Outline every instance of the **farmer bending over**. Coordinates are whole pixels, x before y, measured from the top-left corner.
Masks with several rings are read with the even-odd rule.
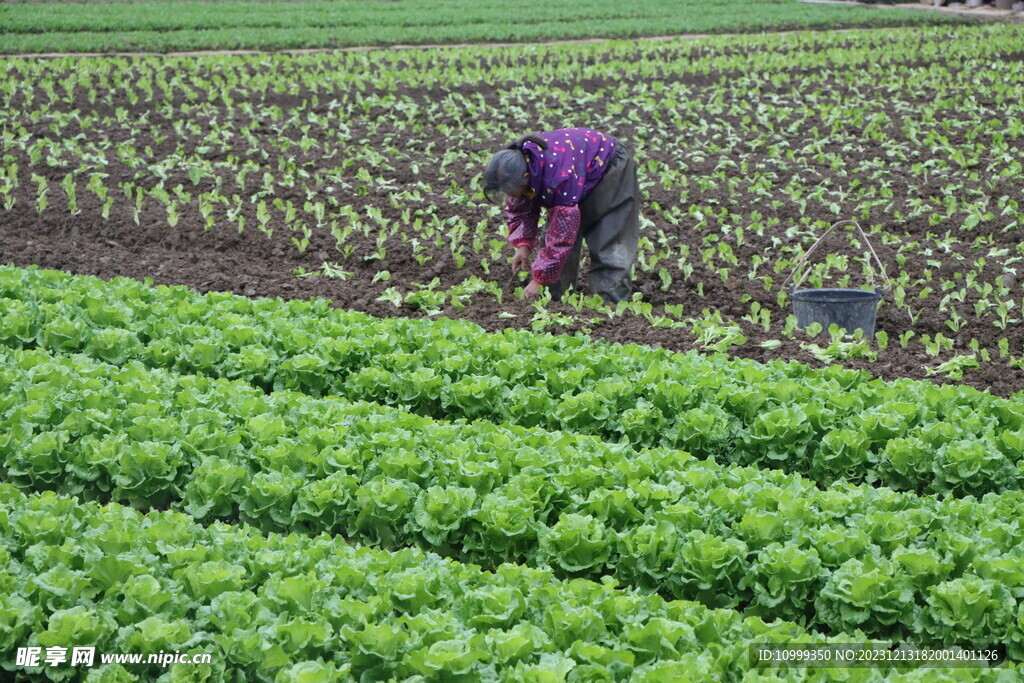
[[[492,203],[505,196],[504,214],[510,231],[508,242],[517,249],[512,264],[514,271],[524,270],[538,243],[538,227],[541,206],[548,210],[548,225],[531,268],[532,280],[523,292],[528,297],[537,296],[540,286],[548,286],[553,299],[560,299],[567,289],[576,284],[582,242],[586,240],[591,259],[589,274],[590,289],[609,304],[629,298],[632,289],[630,272],[638,250],[639,214],[639,192],[635,164],[627,148],[614,138],[586,128],[572,128],[525,136],[492,156],[484,172],[484,194]]]

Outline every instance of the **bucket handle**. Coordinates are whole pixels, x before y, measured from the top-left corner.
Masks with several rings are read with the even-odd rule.
[[[808,268],[799,277],[793,278],[806,263],[810,256],[829,233],[836,228],[841,226],[852,225],[856,227],[860,238],[868,248],[878,265],[886,284],[885,291],[888,292],[892,291],[892,284],[885,271],[884,266],[876,253],[866,235],[857,222],[852,220],[843,220],[833,224],[811,247],[798,262],[791,273],[782,284],[783,288],[792,277],[793,282],[790,288],[790,292],[794,291],[807,278]]]

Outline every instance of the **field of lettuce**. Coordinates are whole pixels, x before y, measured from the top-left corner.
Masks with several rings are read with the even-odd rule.
[[[0,678],[5,681],[325,681],[1012,682],[1024,680],[1024,284],[1018,277],[1024,221],[1024,28],[1011,25],[948,26],[576,45],[186,57],[0,59]],[[481,200],[479,174],[489,154],[522,132],[587,124],[623,139],[638,157],[644,201],[636,297],[611,309],[583,295],[528,303],[512,283],[499,212]],[[783,281],[825,228],[852,218],[868,233],[894,286],[881,307],[875,339],[796,327]],[[779,643],[861,649],[865,643],[976,648],[1001,660],[835,668],[758,666],[756,650]],[[881,285],[853,232],[825,244],[811,271],[808,286]],[[4,14],[23,18],[19,31],[113,25],[106,3]],[[251,22],[231,3],[211,3],[204,18],[187,18],[170,3],[156,18],[182,32]],[[204,663],[100,662],[100,653],[209,653]],[[60,660],[76,648],[96,648],[92,665]],[[765,14],[794,11],[794,3],[753,3]],[[401,7],[352,3],[378,19]],[[304,17],[316,25],[327,3],[309,2]]]
[[[1016,680],[1024,652],[1024,447],[1024,404],[965,387],[873,380],[864,372],[773,362],[766,365],[521,331],[491,333],[464,321],[384,319],[332,308],[324,300],[284,302],[4,266],[0,272],[0,543],[4,648],[86,645],[113,652],[144,650],[213,652],[213,664],[166,669],[109,665],[92,672],[116,681],[125,673],[165,680],[494,680]],[[1010,662],[996,669],[755,669],[749,647],[770,642],[857,643],[868,641],[1004,646]]]

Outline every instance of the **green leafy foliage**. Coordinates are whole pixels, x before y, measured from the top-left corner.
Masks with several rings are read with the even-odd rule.
[[[137,359],[148,366],[246,381],[260,389],[297,391],[313,397],[335,395],[399,406],[428,417],[472,419],[587,434],[637,447],[680,447],[699,457],[803,473],[825,484],[840,480],[883,484],[898,489],[940,494],[973,495],[1019,489],[1024,478],[1020,449],[1009,447],[1011,437],[1024,429],[1024,412],[1013,399],[1002,399],[964,387],[905,381],[891,384],[871,380],[863,373],[833,368],[815,370],[796,364],[759,364],[631,346],[606,345],[575,337],[538,335],[509,330],[493,335],[465,322],[385,319],[330,309],[324,301],[258,301],[222,294],[197,295],[182,288],[151,288],[126,280],[110,282],[31,269],[1,268],[0,273],[0,328],[4,344],[17,348],[39,345],[58,351],[78,349],[98,359],[123,365]]]
[[[487,2],[468,6],[438,4],[420,0],[407,0],[395,10],[383,11],[373,1],[351,0],[343,12],[323,0],[307,2],[301,10],[286,2],[271,2],[257,14],[243,3],[222,3],[186,14],[158,3],[140,3],[142,7],[118,11],[97,3],[74,8],[55,3],[42,17],[17,7],[6,11],[3,35],[9,52],[48,51],[58,35],[67,42],[65,49],[78,51],[119,50],[251,49],[509,41],[537,41],[557,39],[764,30],[794,26],[881,26],[947,23],[950,18],[909,13],[891,18],[849,7],[820,6],[810,11],[791,1],[749,0],[744,15],[702,16],[693,0],[641,0],[627,16],[610,0],[597,0],[588,9],[589,21],[580,21],[577,6],[562,2],[524,2],[519,11],[544,19],[510,28],[502,5]],[[203,170],[193,166],[194,184]]]
[[[151,512],[145,515],[124,506],[81,503],[50,493],[24,496],[6,484],[0,485],[0,543],[5,561],[0,568],[0,618],[16,627],[0,633],[23,646],[92,646],[101,651],[176,651],[212,654],[210,665],[133,666],[132,670],[97,665],[91,676],[202,678],[209,680],[300,681],[368,678],[521,681],[630,677],[636,680],[679,680],[682,672],[699,672],[702,680],[735,680],[749,673],[748,645],[776,641],[818,643],[855,641],[864,634],[830,637],[809,633],[796,624],[750,618],[690,602],[668,601],[615,585],[613,581],[557,580],[550,572],[504,563],[492,573],[415,550],[392,552],[350,546],[339,537],[262,534],[247,526],[199,525],[178,512]],[[970,615],[994,600],[1006,603],[1005,594],[982,580],[965,580],[933,595],[949,607],[934,618],[974,625],[980,638],[1008,623],[1005,609],[982,622]],[[971,670],[972,680],[997,682],[1017,673],[1012,667],[997,671]],[[892,669],[880,669],[872,680],[920,680]],[[954,669],[929,669],[930,680],[958,680]],[[80,571],[52,563],[55,551]]]
[[[47,489],[92,500],[183,510],[202,522],[248,523],[267,532],[326,533],[385,548],[416,546],[493,569],[508,561],[549,568],[560,577],[608,578],[662,595],[843,632],[857,629],[872,637],[919,639],[925,637],[952,642],[964,636],[955,622],[944,635],[937,624],[921,617],[945,585],[973,575],[1011,587],[999,597],[1013,614],[1024,596],[1024,570],[1017,555],[1024,538],[1014,522],[1024,510],[1024,493],[1017,491],[975,499],[940,498],[839,483],[822,492],[809,480],[775,470],[723,465],[666,448],[635,450],[582,435],[479,422],[442,422],[379,405],[282,391],[267,394],[247,383],[151,370],[137,363],[120,368],[81,356],[53,356],[41,350],[2,350],[0,469],[5,479],[25,490]],[[115,560],[103,561],[89,577],[67,572],[63,563],[44,578],[46,585],[68,585],[47,601],[54,609],[73,606],[77,595],[124,580],[127,569]],[[239,578],[229,567],[197,554],[184,580],[196,589],[215,591]],[[434,589],[411,579],[398,592],[408,609],[419,609]],[[925,434],[933,443],[956,435],[935,428]],[[1002,620],[1009,643],[1019,636],[1016,624]],[[55,530],[40,527],[23,530],[48,539]],[[583,621],[579,638],[598,638]],[[888,423],[868,432],[879,436],[894,428]]]

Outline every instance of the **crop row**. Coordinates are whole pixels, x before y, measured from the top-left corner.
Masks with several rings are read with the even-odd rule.
[[[26,496],[0,483],[0,634],[0,646],[6,652],[17,646],[91,646],[103,651],[212,653],[209,665],[170,667],[170,677],[243,675],[246,680],[323,681],[421,677],[425,680],[536,681],[632,680],[639,681],[695,680],[806,681],[1009,681],[1017,674],[1014,664],[990,672],[979,669],[922,669],[903,673],[884,669],[749,671],[748,646],[771,642],[851,642],[861,634],[826,639],[783,621],[772,622],[617,588],[612,581],[557,580],[547,571],[505,564],[492,573],[414,550],[394,552],[351,547],[338,537],[261,534],[251,528],[214,524],[204,528],[178,512],[141,513],[119,505],[99,506],[48,493]],[[169,670],[108,665],[93,673],[123,680],[137,674],[151,678]]]
[[[656,449],[635,453],[586,437],[480,423],[441,423],[388,408],[279,391],[268,396],[246,384],[149,370],[136,363],[119,369],[79,356],[55,357],[41,351],[3,351],[0,378],[0,464],[5,479],[27,490],[53,489],[62,494],[147,507],[173,506],[201,521],[243,521],[268,530],[339,534],[358,542],[393,547],[413,545],[492,568],[506,561],[554,567],[561,576],[599,579],[606,576],[638,588],[839,632],[861,630],[872,637],[938,642],[1007,642],[1014,660],[1024,658],[1024,559],[1018,553],[1024,539],[1015,522],[1024,511],[1024,495],[1017,492],[975,500],[921,498],[874,487],[839,485],[824,492],[800,477],[697,460],[682,452]]]
[[[517,9],[525,16],[538,17],[537,21],[509,23],[507,11],[501,4],[447,5],[413,0],[394,5],[363,1],[346,3],[343,10],[329,2],[306,2],[299,8],[287,2],[268,3],[256,14],[242,2],[220,3],[185,14],[157,3],[145,3],[145,7],[114,11],[102,3],[86,3],[82,6],[58,5],[43,13],[16,6],[2,9],[4,52],[48,52],[58,43],[65,50],[84,51],[107,50],[159,50],[247,48],[297,48],[461,42],[525,41],[740,31],[767,31],[793,27],[826,27],[895,26],[946,23],[952,18],[924,13],[867,12],[860,8],[824,5],[809,10],[792,0],[747,0],[744,13],[700,13],[698,1],[643,0],[624,11],[621,5],[610,0],[592,3],[583,14],[578,5],[567,1],[523,2]]]
[[[6,623],[1,644],[6,653],[16,646],[92,646],[102,651],[216,653],[211,664],[200,667],[199,674],[219,676],[242,672],[248,680],[342,680],[349,677],[472,676],[477,680],[538,680],[576,668],[577,675],[668,674],[684,665],[720,680],[744,668],[745,642],[776,637],[799,639],[800,628],[790,625],[769,626],[731,614],[617,590],[610,584],[556,581],[548,573],[507,565],[492,574],[408,549],[397,553],[352,548],[336,537],[262,536],[251,528],[215,524],[205,529],[177,512],[142,514],[122,506],[101,507],[50,494],[25,497],[6,485],[0,485],[0,602]],[[137,673],[160,675],[151,668]]]
[[[474,419],[585,434],[633,445],[683,448],[698,457],[802,473],[825,485],[838,480],[878,483],[900,490],[966,495],[1019,489],[1023,480],[1021,454],[1024,441],[1024,408],[1019,401],[994,397],[969,388],[910,381],[867,381],[866,374],[834,368],[813,370],[796,363],[762,365],[638,347],[594,343],[586,338],[538,335],[513,330],[491,335],[466,322],[384,319],[331,309],[326,302],[259,300],[220,294],[197,295],[183,288],[151,288],[129,280],[109,282],[34,269],[1,268],[0,343],[15,347],[40,347],[59,352],[81,352],[114,365],[138,359],[150,366],[247,381],[265,390],[291,389],[313,396],[333,395],[396,405],[429,417]]]

